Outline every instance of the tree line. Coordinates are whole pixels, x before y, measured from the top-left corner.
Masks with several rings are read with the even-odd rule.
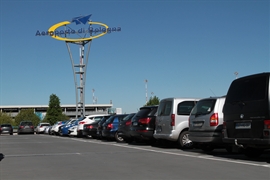
[[[41,121],[41,119],[35,114],[34,109],[21,109],[14,119],[8,114],[10,113],[4,113],[0,112],[0,124],[10,124],[14,126],[18,126],[21,121],[32,121],[33,125],[36,126],[41,122],[46,122],[50,123],[52,125],[59,121],[71,119],[69,117],[62,113],[62,109],[60,105],[60,100],[55,94],[51,94],[53,95],[50,95],[49,106],[47,110],[46,114],[43,120]],[[158,97],[150,97],[149,101],[143,106],[158,105],[160,101]]]
[[[60,105],[60,100],[55,94],[51,94],[53,95],[50,95],[49,106],[47,110],[46,114],[43,120],[41,121],[41,119],[35,114],[34,109],[21,109],[19,113],[16,115],[14,119],[7,113],[0,112],[0,124],[10,124],[14,126],[18,126],[21,121],[32,121],[33,125],[36,126],[41,122],[46,122],[50,123],[52,125],[56,123],[58,121],[67,120],[70,118],[69,117],[62,113],[62,109]]]

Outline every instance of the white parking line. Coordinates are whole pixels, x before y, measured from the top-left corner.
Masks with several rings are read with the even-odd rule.
[[[231,163],[247,165],[263,167],[270,168],[270,165],[266,165],[255,163],[248,162],[237,160],[226,159],[222,158],[218,158],[210,155],[206,155],[200,156],[187,154],[170,152],[166,151],[157,150],[149,149],[127,145],[114,143],[110,143],[95,141],[90,141],[81,139],[73,138],[75,139],[70,139],[72,140],[89,143],[99,144],[106,145],[122,147],[131,149],[135,149],[139,150],[152,152],[159,153],[167,154],[172,155],[189,157],[194,158],[211,160],[216,161],[226,162]],[[53,137],[63,138],[64,137],[52,136]]]

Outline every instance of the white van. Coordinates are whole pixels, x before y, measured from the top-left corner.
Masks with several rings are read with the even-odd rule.
[[[193,143],[189,140],[188,135],[189,126],[188,121],[189,116],[191,111],[199,99],[195,98],[167,98],[161,100],[157,111],[156,124],[154,135],[153,135],[155,139],[160,140],[165,140],[177,142],[181,149],[182,148],[189,148],[193,147]]]
[[[84,124],[89,124],[96,121],[101,120],[103,117],[109,115],[107,114],[96,114],[92,115],[89,115],[85,117],[82,121],[80,121],[77,127],[77,136],[79,137],[83,136],[83,132],[82,134]]]

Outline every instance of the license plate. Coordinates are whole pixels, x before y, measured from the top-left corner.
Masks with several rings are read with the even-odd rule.
[[[249,122],[244,122],[242,123],[236,123],[235,125],[235,129],[251,129],[251,123]]]
[[[133,122],[133,126],[137,126],[139,124],[137,122]]]

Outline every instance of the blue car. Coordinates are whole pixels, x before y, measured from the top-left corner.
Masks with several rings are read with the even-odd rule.
[[[117,133],[118,131],[119,123],[124,120],[122,119],[128,115],[129,114],[119,114],[121,115],[117,114],[119,115],[114,115],[112,116],[108,119],[106,121],[102,126],[102,137],[106,139],[115,139],[113,140],[120,141],[118,140],[119,136],[118,138],[118,133]]]
[[[62,126],[61,127],[59,131],[60,136],[68,136],[69,131],[67,130],[70,128],[76,125],[78,125],[79,122],[84,119],[83,116],[82,118],[74,119],[69,122],[66,124]]]

